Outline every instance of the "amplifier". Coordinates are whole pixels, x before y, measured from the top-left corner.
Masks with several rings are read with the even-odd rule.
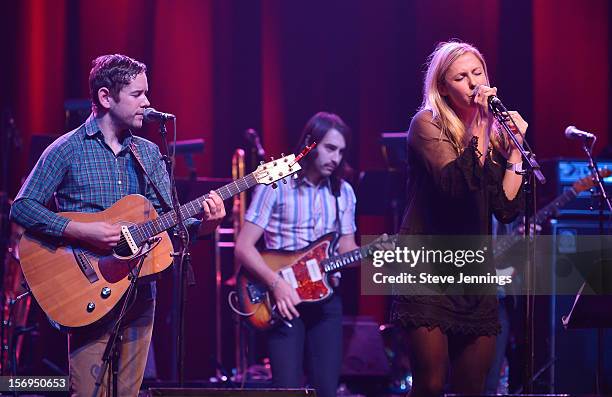
[[[561,158],[557,159],[543,160],[541,163],[543,173],[547,179],[547,183],[539,188],[538,193],[538,201],[539,207],[547,204],[566,191],[572,188],[572,184],[582,178],[589,177],[591,174],[586,160],[582,159],[570,159]],[[599,202],[593,198],[590,189],[582,192],[572,201],[563,206],[558,212],[560,215],[575,216],[598,216]],[[612,160],[606,159],[599,159],[597,162],[600,169],[607,168],[612,170]],[[604,185],[609,196],[612,195],[612,175],[604,179]]]
[[[601,359],[602,393],[612,393],[612,329],[603,329],[601,335],[601,345],[598,345],[598,332],[597,328],[566,329],[563,325],[563,320],[571,312],[576,300],[576,294],[580,290],[585,279],[592,280],[591,275],[596,274],[599,281],[609,280],[609,272],[605,271],[607,266],[597,261],[598,251],[587,252],[585,249],[599,233],[599,224],[595,221],[565,219],[552,222],[551,226],[552,240],[551,258],[549,263],[553,290],[549,298],[549,305],[542,304],[540,309],[547,305],[548,316],[544,313],[536,317],[536,334],[548,328],[548,335],[536,336],[537,344],[548,349],[548,356],[537,367],[549,365],[548,370],[542,376],[550,386],[548,391],[556,393],[585,394],[596,394],[595,386],[598,369],[598,360]],[[610,296],[592,294],[581,296],[589,300],[590,310],[573,313],[573,317],[581,316],[581,327],[590,326],[603,328],[612,324],[612,312],[609,305]],[[594,315],[594,309],[601,306],[605,309]],[[610,247],[606,246],[605,256],[608,257]],[[598,270],[601,265],[602,273]]]

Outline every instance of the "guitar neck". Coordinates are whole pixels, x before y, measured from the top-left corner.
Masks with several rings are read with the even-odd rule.
[[[172,210],[161,215],[156,219],[131,227],[130,231],[134,237],[137,245],[140,245],[152,237],[163,232],[173,227],[178,224],[178,220],[176,212]],[[251,173],[220,188],[215,191],[224,201],[240,193],[249,189],[258,183],[253,173]],[[202,203],[210,194],[205,194],[179,207],[180,217],[183,220],[194,216],[202,211]]]
[[[537,224],[542,224],[548,219],[553,216],[558,209],[563,207],[572,200],[576,198],[577,194],[575,190],[572,188],[557,197],[550,203],[536,213],[532,219],[532,224],[534,217]]]
[[[322,266],[325,272],[331,272],[339,270],[353,263],[357,262],[371,254],[372,245],[370,244],[363,247],[358,248],[353,250],[327,259],[322,262]]]
[[[574,199],[577,195],[576,191],[572,188],[557,197],[550,203],[536,213],[530,220],[529,224],[533,224],[534,222],[539,225],[543,224],[547,220],[554,215],[557,210],[561,208]],[[523,235],[517,228],[510,235],[504,236],[500,236],[496,242],[495,247],[495,257],[499,257],[506,253],[512,246],[522,239]]]

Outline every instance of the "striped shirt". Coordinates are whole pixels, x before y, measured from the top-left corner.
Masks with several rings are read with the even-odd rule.
[[[336,198],[332,193],[329,178],[318,185],[314,185],[305,178],[300,178],[285,184],[279,184],[277,190],[263,185],[258,186],[254,192],[250,206],[245,216],[246,220],[263,228],[266,247],[270,249],[296,250],[304,247],[323,235],[330,232],[338,232],[342,235],[351,234],[356,231],[355,218],[355,206],[356,200],[354,192],[349,182],[342,181],[338,201],[340,230],[338,230],[336,219]]]
[[[70,220],[53,212],[48,208],[53,198],[58,211],[97,212],[106,209],[123,197],[130,194],[142,194],[151,202],[159,213],[164,211],[148,179],[144,175],[130,149],[130,143],[135,146],[145,168],[163,196],[165,202],[170,203],[170,184],[168,174],[157,145],[143,138],[130,134],[123,140],[121,151],[115,155],[106,143],[96,120],[92,113],[83,125],[57,139],[45,150],[19,192],[11,208],[11,219],[22,225],[28,230],[52,236],[61,237]]]

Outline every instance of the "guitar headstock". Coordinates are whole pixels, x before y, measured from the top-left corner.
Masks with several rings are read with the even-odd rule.
[[[253,173],[254,176],[258,183],[268,185],[275,184],[277,181],[282,179],[285,184],[286,182],[285,177],[293,175],[301,169],[300,164],[296,161],[296,157],[294,153],[277,159],[273,159],[266,163],[261,163]]]
[[[573,183],[572,187],[573,187],[577,194],[590,189],[594,187],[595,183],[592,179],[592,175],[590,175],[580,179]],[[602,179],[612,175],[612,170],[605,168],[599,170],[599,174]]]
[[[276,160],[273,159],[267,163],[261,162],[257,169],[253,173],[254,176],[258,183],[268,185],[272,184],[273,189],[277,187],[275,182],[282,179],[283,183],[287,183],[285,178],[290,175],[294,175],[294,178],[298,176],[294,173],[302,169],[298,162],[306,155],[317,145],[314,141],[311,145],[307,145],[298,155],[297,157],[293,154],[286,156],[282,154],[280,159]]]

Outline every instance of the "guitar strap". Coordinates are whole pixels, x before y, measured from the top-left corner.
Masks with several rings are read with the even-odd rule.
[[[131,151],[136,161],[146,177],[149,181],[155,193],[159,200],[161,205],[165,208],[166,211],[173,209],[166,201],[156,185],[153,180],[148,173],[144,165],[137,149],[137,145],[132,141],[129,145]]]
[[[335,221],[338,234],[338,236],[342,236],[342,232],[339,213],[339,199],[340,193],[338,192],[338,194],[334,193],[335,198],[336,210],[336,219]],[[338,281],[341,277],[341,272],[337,272],[331,275],[334,277],[338,277]]]
[[[129,146],[131,151],[138,163],[144,174],[150,182],[152,187],[162,206],[167,211],[173,211],[173,207],[166,201],[158,188],[153,180],[148,173],[144,165],[137,149],[137,145],[132,141]],[[191,286],[196,285],[195,278],[191,264],[191,262],[187,262],[187,283]]]
[[[336,226],[338,231],[338,235],[341,235],[342,230],[341,229],[340,219],[339,214],[339,194],[337,195],[335,195],[336,211]]]
[[[338,236],[342,236],[342,232],[340,220],[339,202],[339,198],[341,195],[341,191],[342,181],[341,179],[337,185],[336,185],[333,180],[330,179],[330,185],[331,191],[334,197],[335,197],[336,211],[336,218],[335,222],[337,228]]]

